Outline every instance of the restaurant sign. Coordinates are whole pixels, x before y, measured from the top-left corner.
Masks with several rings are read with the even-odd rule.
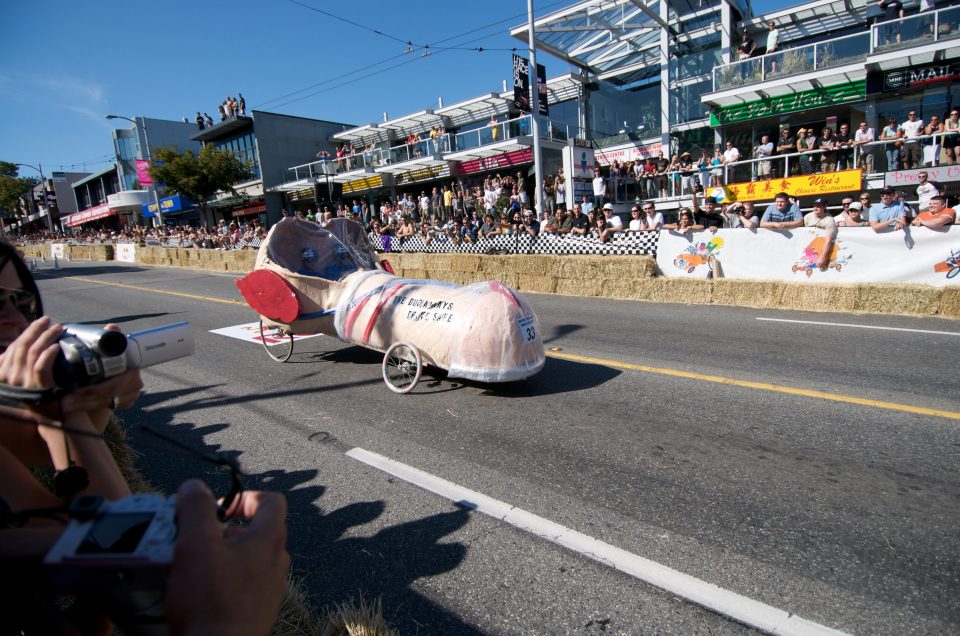
[[[811,90],[764,98],[754,101],[717,108],[710,115],[710,124],[714,127],[736,122],[829,106],[865,100],[866,80],[859,81],[823,87]]]
[[[843,192],[861,191],[862,187],[862,171],[857,169],[829,173],[733,184],[709,189],[708,195],[717,197],[717,201],[723,203],[735,201],[772,201],[778,192],[784,192],[794,197],[812,196]]]

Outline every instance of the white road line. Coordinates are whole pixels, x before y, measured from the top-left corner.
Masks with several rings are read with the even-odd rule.
[[[756,320],[763,321],[767,321],[829,326],[846,327],[866,329],[887,330],[953,336],[960,336],[960,332],[938,331],[895,327],[891,327],[845,323],[807,321],[774,318],[756,317]]]
[[[413,467],[361,448],[353,448],[345,454],[350,457],[417,486],[566,548],[748,626],[776,635],[827,635],[842,636],[844,632],[807,620],[788,612],[724,589],[616,547],[511,505],[466,488]]]

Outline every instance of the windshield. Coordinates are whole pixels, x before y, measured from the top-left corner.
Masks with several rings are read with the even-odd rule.
[[[377,258],[361,226],[356,222],[345,219],[334,219],[325,229],[313,222],[292,218],[280,220],[271,230],[267,242],[268,257],[283,268],[301,275],[319,277],[336,282],[349,274],[361,269],[376,269]]]

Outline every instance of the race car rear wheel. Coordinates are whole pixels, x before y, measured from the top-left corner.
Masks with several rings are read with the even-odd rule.
[[[410,392],[417,384],[422,374],[422,360],[419,350],[413,345],[403,341],[399,341],[394,343],[389,347],[384,355],[382,366],[382,376],[386,386],[396,393],[403,394]]]
[[[278,362],[286,362],[291,357],[293,350],[293,335],[285,333],[280,328],[269,326],[265,326],[262,318],[259,323],[261,344],[270,358]]]

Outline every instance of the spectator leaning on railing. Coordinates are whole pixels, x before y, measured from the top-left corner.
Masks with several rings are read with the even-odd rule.
[[[836,223],[834,217],[827,213],[827,200],[823,198],[817,198],[813,203],[813,210],[803,217],[803,225],[806,227],[813,227],[825,231],[823,238],[825,243],[820,250],[820,257],[817,264],[818,268],[822,271],[826,271],[829,265],[831,253],[835,244],[836,234]]]
[[[872,205],[869,212],[869,220],[871,228],[876,232],[882,232],[892,230],[904,230],[908,224],[905,206],[895,199],[896,192],[893,188],[885,187],[881,192],[881,202]]]
[[[920,136],[923,134],[924,128],[923,120],[918,118],[916,112],[911,111],[908,115],[908,119],[899,126],[905,139],[904,143],[901,149],[901,161],[905,170],[916,168],[921,165],[921,151],[919,141]]]
[[[930,199],[927,210],[918,214],[916,218],[912,221],[911,225],[928,227],[932,228],[945,226],[955,223],[956,215],[954,209],[947,207],[945,196],[937,195]]]
[[[791,203],[789,195],[784,192],[781,192],[776,195],[774,203],[770,204],[766,209],[760,221],[760,227],[768,229],[789,229],[801,227],[803,224],[803,218],[801,214],[799,205],[796,203]]]
[[[868,173],[874,173],[874,146],[872,145],[875,140],[875,132],[873,128],[870,128],[866,122],[860,122],[859,126],[854,136],[854,146],[858,148],[860,153],[859,163],[859,167]]]

